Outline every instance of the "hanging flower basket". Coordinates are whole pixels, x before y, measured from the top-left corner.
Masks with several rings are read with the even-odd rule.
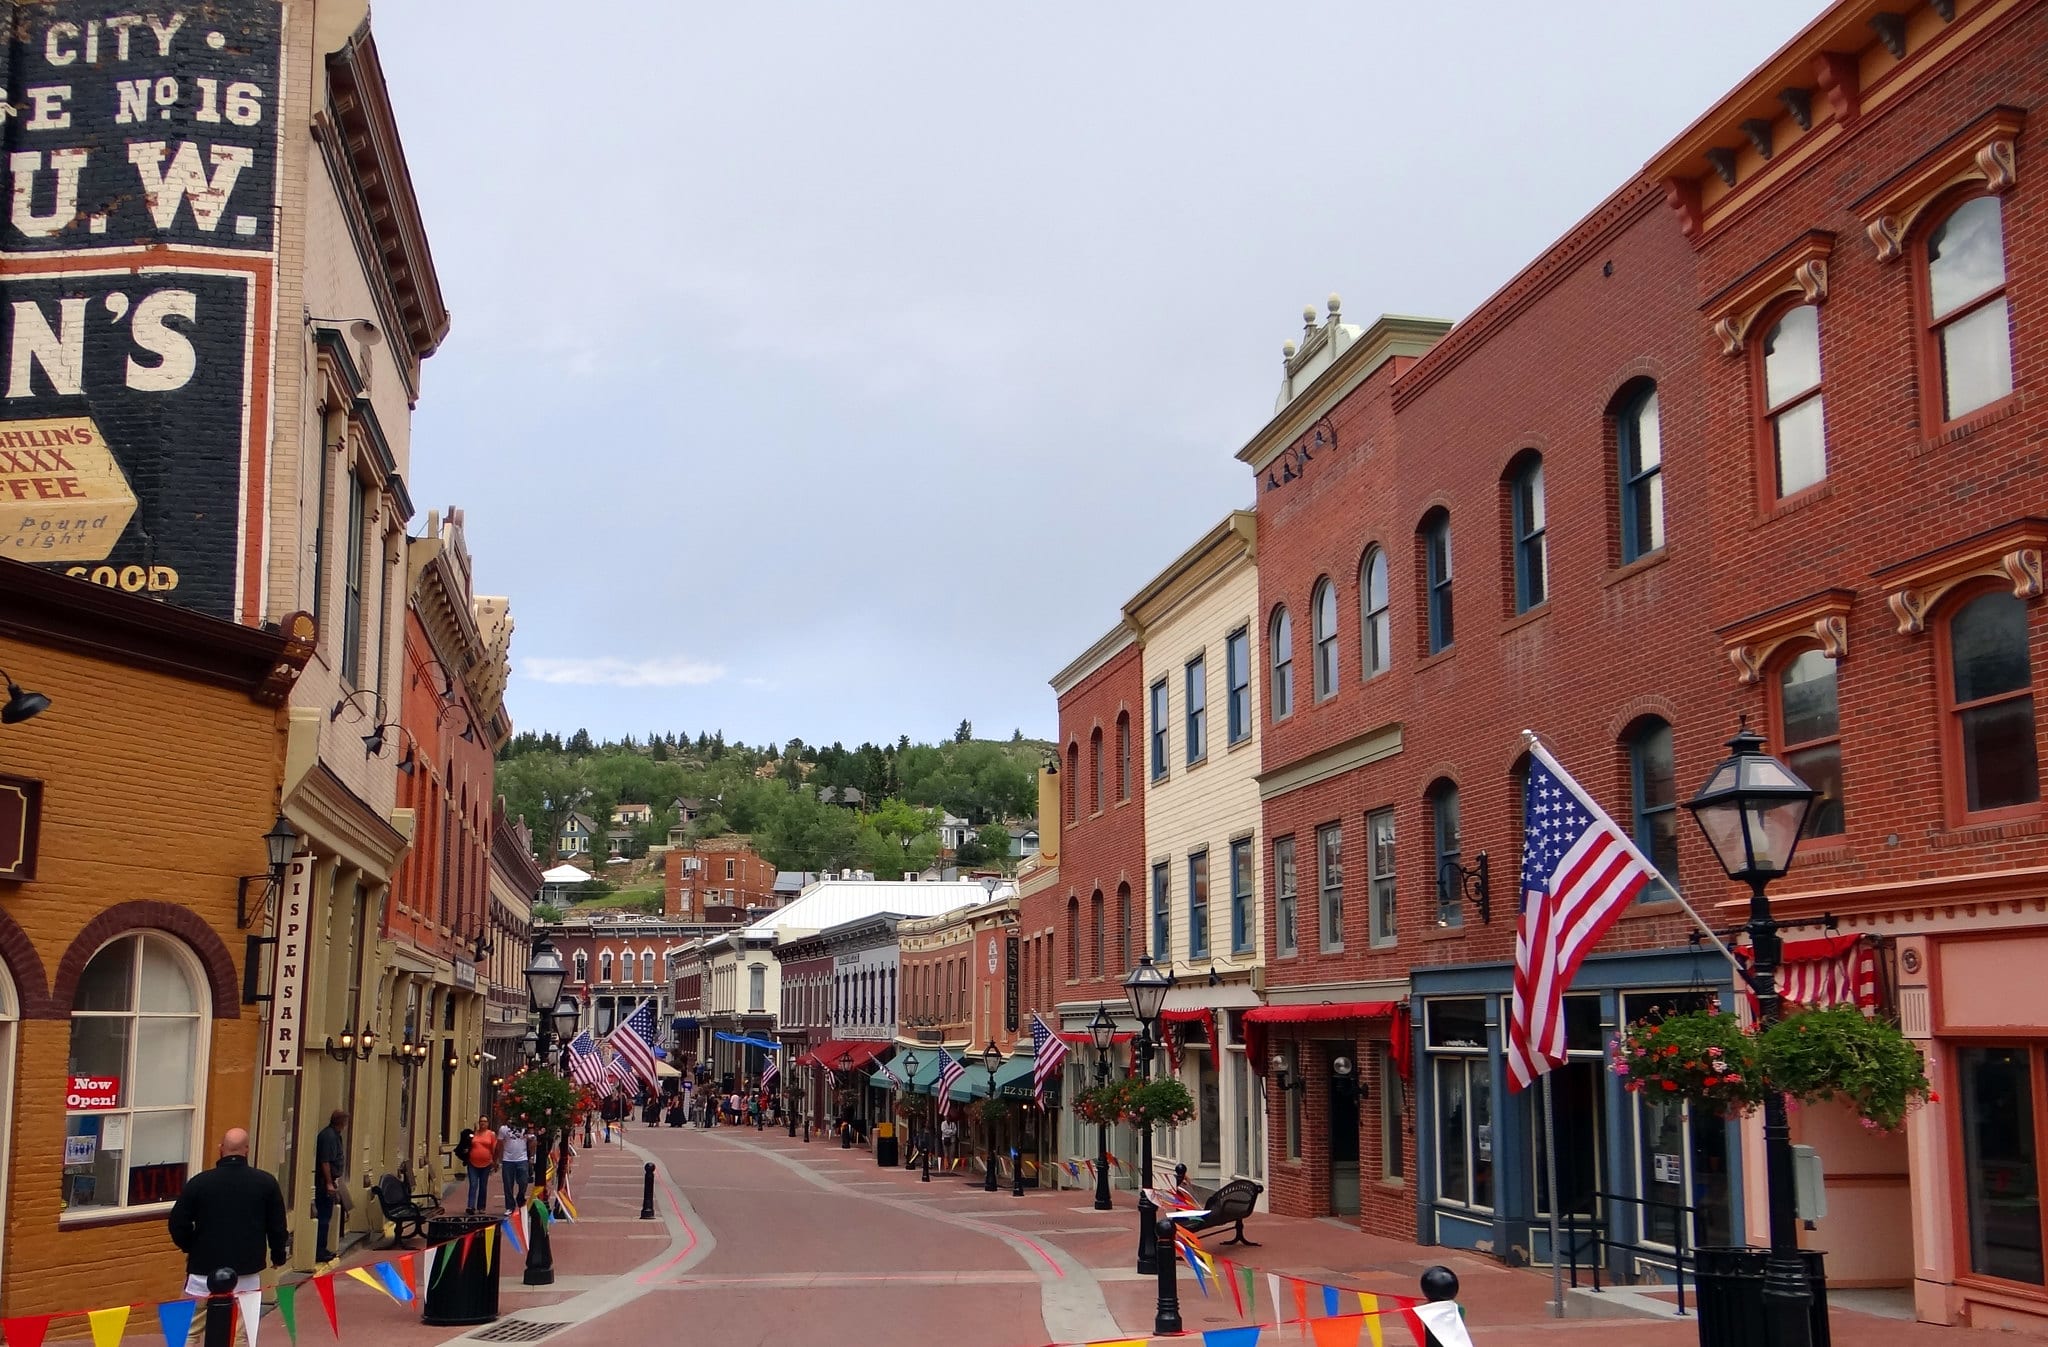
[[[1075,1096],[1072,1105],[1074,1113],[1085,1123],[1094,1126],[1113,1126],[1122,1121],[1127,1111],[1130,1097],[1137,1087],[1137,1082],[1126,1079],[1113,1081],[1083,1090]]]
[[[984,1098],[975,1102],[972,1106],[977,1120],[985,1124],[998,1123],[1007,1115],[1011,1107],[1011,1102],[1000,1098]]]
[[[1624,1078],[1625,1089],[1654,1098],[1669,1096],[1696,1101],[1727,1117],[1750,1112],[1774,1089],[1803,1104],[1838,1100],[1848,1105],[1871,1130],[1897,1130],[1912,1107],[1934,1098],[1920,1053],[1893,1022],[1867,1017],[1853,1006],[1796,1010],[1761,1032],[1743,1028],[1734,1015],[1716,1011],[1687,1011],[1633,1022],[1611,1045],[1614,1073]]]
[[[505,1118],[519,1121],[530,1128],[545,1132],[569,1129],[597,1105],[590,1092],[571,1080],[547,1068],[534,1068],[520,1073],[506,1083],[500,1095],[500,1110]]]
[[[1137,1084],[1131,1091],[1125,1104],[1124,1120],[1138,1127],[1167,1127],[1178,1126],[1191,1120],[1195,1114],[1195,1102],[1186,1085],[1176,1078],[1166,1077]]]
[[[1835,1099],[1848,1104],[1871,1130],[1897,1131],[1910,1109],[1936,1097],[1929,1084],[1920,1052],[1893,1023],[1867,1017],[1854,1007],[1800,1010],[1772,1025],[1759,1036],[1762,1065],[1767,1079],[1787,1094],[1809,1103]]]

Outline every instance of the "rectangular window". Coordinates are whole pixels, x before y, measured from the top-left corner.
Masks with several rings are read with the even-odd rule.
[[[736,878],[736,863],[735,859],[729,858],[725,861],[725,879],[732,880]]]
[[[1302,1159],[1302,1112],[1301,1101],[1304,1090],[1284,1090],[1283,1117],[1285,1152],[1289,1160]],[[1300,1056],[1297,1048],[1290,1047],[1284,1053],[1289,1081],[1298,1078],[1300,1069]]]
[[[1341,825],[1332,823],[1317,829],[1320,946],[1323,952],[1336,952],[1344,949],[1343,918],[1343,880],[1341,846]]]
[[[1437,923],[1439,927],[1461,927],[1464,923],[1461,891],[1453,873],[1453,868],[1461,864],[1461,832],[1459,795],[1456,787],[1446,784],[1439,787],[1431,799],[1436,859],[1437,895]]]
[[[1122,801],[1130,799],[1131,767],[1131,729],[1128,713],[1119,714],[1117,722],[1117,800]]]
[[[362,687],[363,609],[366,557],[365,535],[366,495],[364,485],[354,470],[348,470],[348,507],[345,561],[341,671],[344,681],[352,687]]]
[[[1512,519],[1514,542],[1515,612],[1524,613],[1546,601],[1547,595],[1547,527],[1543,467],[1541,460],[1533,460],[1516,474],[1512,488]]]
[[[1151,900],[1152,906],[1151,929],[1151,954],[1156,961],[1169,957],[1169,900],[1170,878],[1168,865],[1164,862],[1153,865],[1151,876]]]
[[[1150,687],[1151,779],[1156,782],[1165,778],[1168,772],[1168,698],[1166,681],[1161,679]]]
[[[1276,912],[1276,937],[1279,955],[1290,955],[1298,953],[1296,859],[1294,838],[1288,837],[1276,841],[1273,848]]]
[[[1960,1084],[1970,1268],[1976,1273],[2039,1286],[2044,1282],[2042,1215],[2033,1081],[2037,1074],[2034,1050],[2023,1047],[1966,1047],[1955,1050]]]
[[[1185,712],[1186,756],[1190,765],[1206,757],[1206,675],[1204,658],[1198,656],[1185,667],[1186,708]]]
[[[1435,1117],[1437,1201],[1487,1211],[1493,1207],[1493,1138],[1490,1065],[1487,1053],[1486,1001],[1480,998],[1431,1000],[1425,1003],[1427,1041]]]
[[[1381,1179],[1386,1180],[1402,1180],[1405,1176],[1404,1121],[1405,1087],[1390,1049],[1380,1051],[1379,1070],[1380,1085],[1379,1114],[1381,1141]]]
[[[1189,889],[1188,908],[1189,925],[1187,947],[1190,960],[1207,956],[1209,945],[1209,893],[1208,854],[1206,849],[1192,854],[1188,858]]]
[[[1230,744],[1236,744],[1249,736],[1252,722],[1249,682],[1249,637],[1247,628],[1239,628],[1228,637],[1226,643],[1226,661],[1229,692],[1228,707],[1228,736]]]
[[[1425,531],[1427,594],[1427,621],[1428,651],[1433,654],[1448,648],[1454,641],[1452,606],[1452,559],[1449,521],[1441,516]]]
[[[1394,844],[1394,811],[1387,809],[1369,814],[1366,819],[1369,869],[1370,942],[1373,947],[1389,946],[1397,941],[1396,879]]]
[[[1241,839],[1230,844],[1230,861],[1232,949],[1233,954],[1251,954],[1254,942],[1252,921],[1253,907],[1253,863],[1251,839]]]
[[[1221,1166],[1220,1078],[1216,1063],[1209,1051],[1192,1051],[1195,1062],[1197,1110],[1198,1114],[1198,1163],[1205,1166]]]

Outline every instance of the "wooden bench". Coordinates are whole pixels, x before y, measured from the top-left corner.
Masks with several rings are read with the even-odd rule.
[[[1204,1204],[1208,1212],[1199,1228],[1207,1231],[1228,1224],[1235,1224],[1234,1237],[1223,1242],[1227,1244],[1241,1244],[1259,1248],[1258,1243],[1245,1239],[1243,1221],[1253,1213],[1256,1201],[1263,1191],[1263,1185],[1244,1179],[1236,1179],[1217,1189]]]

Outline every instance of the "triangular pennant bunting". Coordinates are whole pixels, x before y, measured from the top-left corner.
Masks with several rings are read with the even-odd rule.
[[[395,1301],[397,1297],[384,1280],[369,1269],[357,1267],[345,1269],[346,1275],[386,1295]]]
[[[509,1216],[501,1223],[508,1239],[516,1250],[523,1253],[525,1246],[518,1228],[512,1216]]]
[[[1379,1297],[1373,1293],[1361,1291],[1357,1294],[1361,1309],[1366,1316],[1366,1331],[1372,1347],[1384,1347],[1383,1330],[1380,1319]]]
[[[1326,1317],[1312,1321],[1309,1327],[1316,1347],[1356,1347],[1361,1319],[1355,1316]]]
[[[1309,1316],[1307,1293],[1307,1285],[1300,1281],[1290,1278],[1289,1283],[1297,1310],[1296,1318],[1300,1320],[1308,1320]]]
[[[1242,1280],[1239,1267],[1228,1260],[1219,1260],[1221,1268],[1221,1276],[1230,1289],[1236,1314],[1241,1319],[1246,1317]]]
[[[484,1256],[484,1264],[487,1275],[493,1274],[495,1258],[495,1248],[496,1226],[486,1227],[483,1232],[485,1249]]]
[[[429,1290],[438,1285],[449,1264],[453,1260],[459,1245],[466,1254],[468,1235],[461,1239],[436,1246],[430,1251],[433,1255],[433,1262],[429,1274],[428,1286]]]
[[[192,1324],[200,1305],[199,1301],[189,1298],[161,1303],[155,1308],[166,1347],[185,1347],[191,1332]],[[7,1339],[10,1345],[16,1342],[12,1329],[12,1321],[9,1321]]]
[[[1258,1324],[1230,1328],[1204,1331],[1202,1335],[1204,1347],[1255,1347],[1262,1329]]]
[[[1266,1276],[1272,1313],[1272,1322],[1277,1323],[1282,1322],[1282,1305],[1280,1287],[1280,1278],[1275,1274],[1268,1272]]]
[[[1334,1317],[1340,1314],[1340,1293],[1337,1287],[1326,1285],[1321,1286],[1325,1316]]]
[[[130,1306],[122,1306],[88,1311],[90,1331],[95,1347],[118,1347],[130,1316]]]
[[[295,1301],[297,1287],[291,1284],[281,1283],[277,1288],[277,1301],[281,1323],[291,1342],[296,1346],[297,1337]]]
[[[335,1300],[333,1273],[313,1277],[312,1282],[333,1335],[338,1339],[338,1319]]]
[[[1417,1302],[1407,1300],[1398,1311],[1413,1337],[1416,1347],[1429,1347],[1428,1334],[1422,1320],[1417,1313]]]
[[[9,1347],[42,1347],[51,1315],[23,1316],[0,1320],[0,1331]]]
[[[1409,1311],[1429,1333],[1433,1334],[1440,1347],[1474,1347],[1465,1326],[1461,1309],[1452,1301],[1425,1302]]]
[[[262,1306],[262,1293],[260,1289],[238,1292],[235,1297],[248,1347],[257,1347],[259,1323]]]

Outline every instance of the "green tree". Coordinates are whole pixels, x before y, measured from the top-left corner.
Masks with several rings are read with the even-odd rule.
[[[954,744],[965,744],[972,739],[972,728],[970,720],[963,718],[956,729],[953,738]]]
[[[587,729],[578,728],[568,740],[567,751],[572,754],[589,754],[595,751],[595,747]]]
[[[978,831],[977,840],[992,860],[1007,862],[1010,858],[1011,838],[1008,827],[1000,823],[984,824]]]

